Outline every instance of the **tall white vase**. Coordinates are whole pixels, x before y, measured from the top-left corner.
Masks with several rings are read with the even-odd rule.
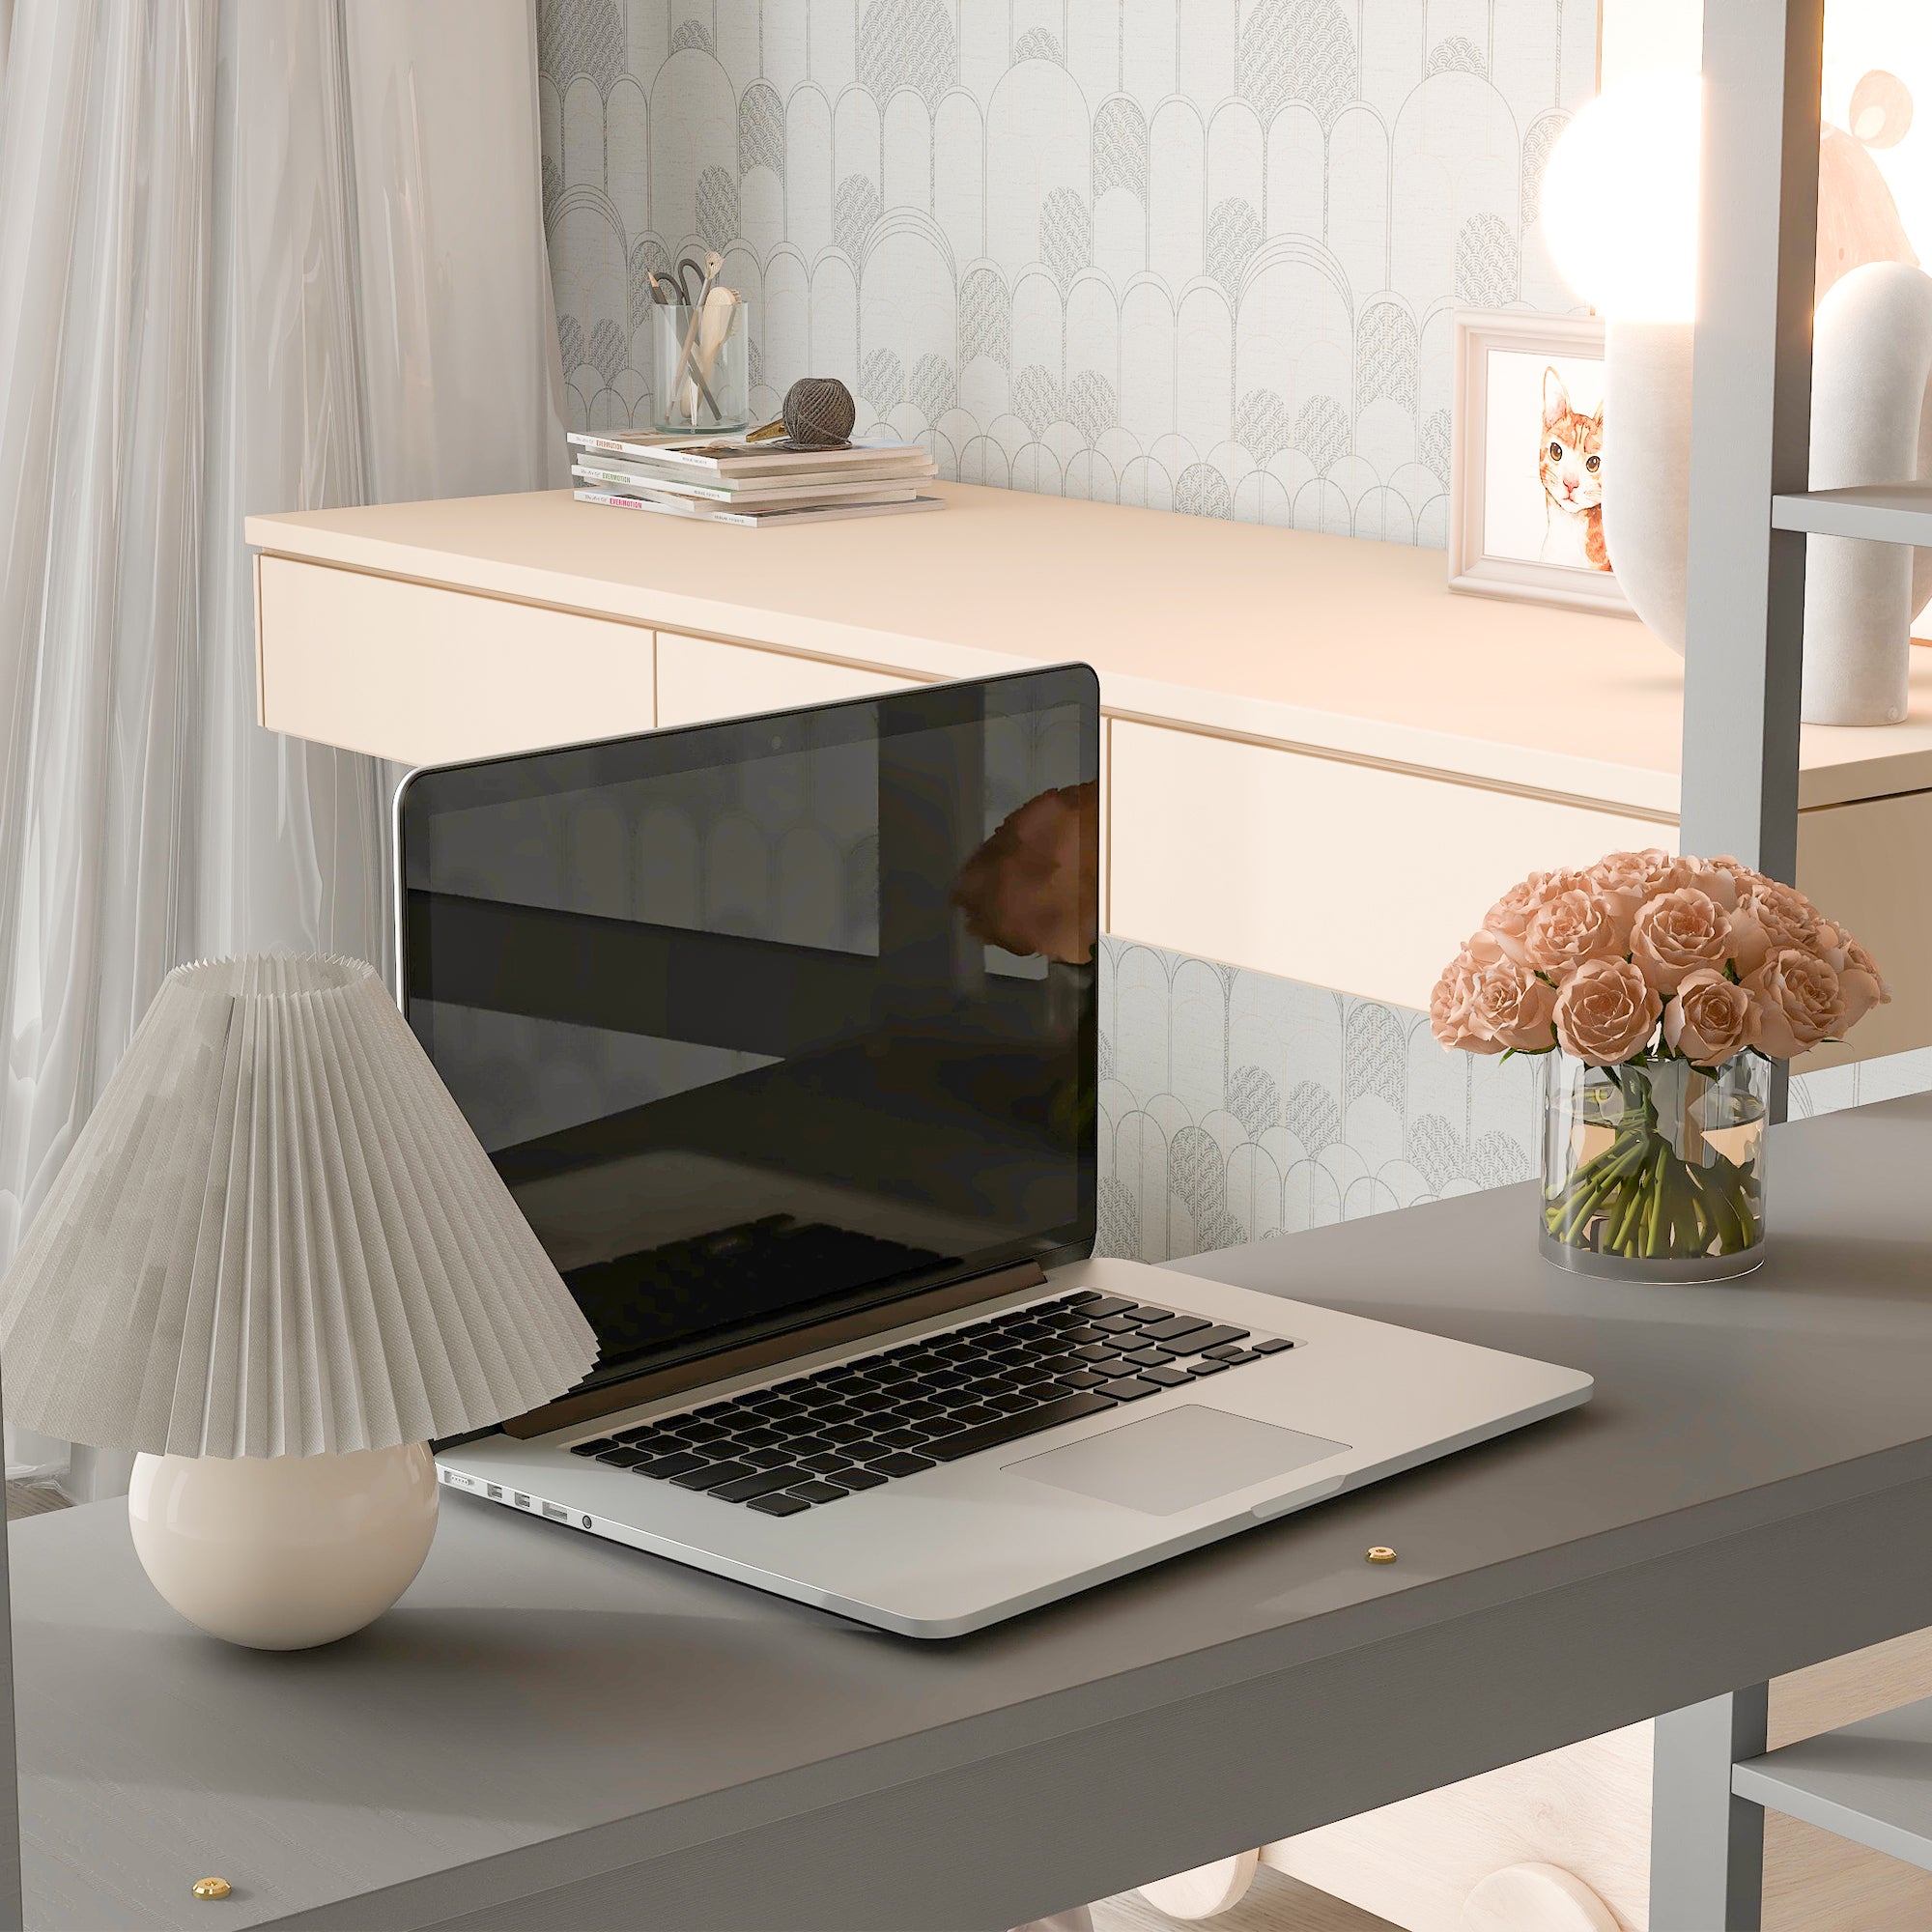
[[[1916,480],[1932,473],[1932,278],[1914,266],[1889,262],[1867,264],[1841,278],[1819,304],[1815,320],[1810,481],[1814,490]],[[1901,721],[1907,716],[1911,620],[1932,591],[1932,552],[1855,539],[1812,537],[1807,552],[1803,718],[1809,723],[1874,726]]]
[[[1817,309],[1812,421],[1812,488],[1917,480],[1932,472],[1932,277],[1904,264],[1874,262],[1842,276]],[[1619,583],[1644,625],[1680,655],[1685,643],[1689,487],[1691,440],[1692,333],[1690,325],[1612,322],[1606,330],[1605,540]],[[1932,551],[1813,536],[1808,547],[1803,717],[1810,724],[1883,724],[1906,716],[1911,617],[1932,594]]]

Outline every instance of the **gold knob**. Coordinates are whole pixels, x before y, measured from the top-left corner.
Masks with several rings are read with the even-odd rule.
[[[1397,1553],[1394,1548],[1384,1546],[1377,1546],[1366,1551],[1366,1560],[1373,1564],[1388,1564],[1397,1561]]]
[[[192,1887],[193,1895],[200,1899],[214,1900],[225,1899],[231,1895],[232,1888],[228,1880],[219,1876],[210,1876],[197,1880]]]

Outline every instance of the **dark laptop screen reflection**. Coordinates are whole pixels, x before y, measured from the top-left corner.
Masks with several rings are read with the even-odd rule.
[[[1097,711],[1092,672],[1073,668],[419,774],[403,802],[406,1010],[419,1037],[599,1332],[604,1353],[594,1378],[1003,1262],[1086,1253],[1093,1236]]]

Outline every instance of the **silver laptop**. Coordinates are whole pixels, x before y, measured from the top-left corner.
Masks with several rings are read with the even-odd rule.
[[[599,1334],[600,1362],[578,1390],[496,1433],[439,1446],[441,1481],[484,1500],[914,1636],[956,1635],[1584,1402],[1592,1381],[1579,1373],[1115,1259],[1096,1259],[1098,687],[1077,665],[413,773],[398,799],[401,980],[407,1016]]]

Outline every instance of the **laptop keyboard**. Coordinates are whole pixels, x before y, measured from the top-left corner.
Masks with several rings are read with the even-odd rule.
[[[572,1445],[571,1453],[775,1517],[794,1516],[902,1477],[1209,1378],[1297,1345],[1173,1309],[1088,1292],[1031,1305],[786,1381]]]

